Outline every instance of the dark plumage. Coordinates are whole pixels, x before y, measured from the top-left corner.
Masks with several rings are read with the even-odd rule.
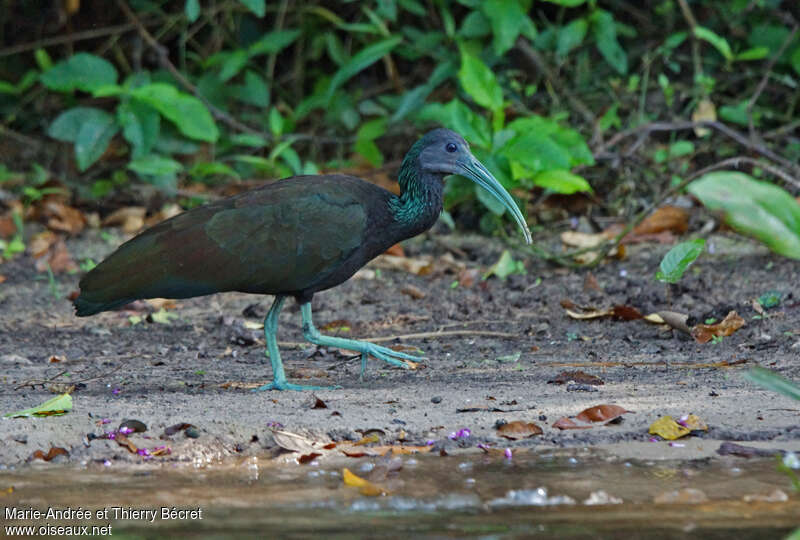
[[[335,339],[319,335],[311,321],[310,302],[315,292],[334,287],[351,277],[359,268],[397,242],[416,235],[432,226],[442,209],[443,176],[460,173],[485,186],[510,210],[530,242],[530,237],[519,210],[504,189],[469,152],[467,143],[452,131],[440,129],[428,133],[414,145],[405,158],[399,176],[401,197],[355,177],[340,175],[301,176],[289,178],[191,210],[156,225],[123,244],[80,281],[81,294],[75,301],[77,315],[86,316],[115,308],[144,297],[185,298],[229,291],[277,295],[264,326],[275,380],[262,389],[305,388],[286,382],[273,332],[284,297],[293,296],[303,307],[303,321],[307,339],[330,346]],[[342,346],[376,356],[395,365],[413,357],[365,342],[348,341]]]

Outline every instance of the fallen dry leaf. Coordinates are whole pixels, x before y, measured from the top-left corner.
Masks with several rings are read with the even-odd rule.
[[[134,233],[141,229],[144,225],[144,218],[146,214],[146,208],[142,207],[133,206],[129,207],[124,207],[117,210],[105,217],[102,221],[102,226],[121,226],[124,233],[130,234]]]
[[[656,435],[668,440],[675,440],[689,434],[692,431],[688,428],[679,424],[670,416],[663,416],[651,424],[648,431],[650,435]]]
[[[616,234],[611,231],[605,231],[598,233],[586,233],[575,231],[566,231],[561,233],[560,238],[563,244],[569,247],[584,249],[597,247],[615,238]],[[588,251],[574,256],[574,260],[580,264],[584,264],[593,260],[598,256],[598,252],[594,251]],[[624,258],[625,253],[621,245],[611,251],[608,256],[615,257],[620,259]]]
[[[405,284],[400,290],[401,293],[405,294],[410,297],[416,299],[424,299],[426,295],[422,290],[415,286],[410,284]]]
[[[46,461],[50,461],[59,455],[70,455],[66,449],[59,447],[51,447],[46,454],[41,450],[36,450],[28,459],[28,461],[39,459]]]
[[[573,429],[589,429],[593,427],[591,424],[578,424],[572,419],[568,417],[562,417],[552,424],[552,427],[562,430]]]
[[[678,234],[682,234],[688,231],[688,212],[684,209],[669,205],[665,205],[657,209],[634,228],[632,234],[637,236],[646,235],[651,235],[667,231]]]
[[[694,326],[691,330],[691,334],[698,343],[706,343],[714,337],[724,337],[729,336],[745,325],[745,321],[734,311],[730,311],[723,321],[712,325],[700,324]]]
[[[356,475],[346,468],[343,468],[342,473],[343,481],[346,486],[357,487],[362,495],[371,496],[387,495],[389,491],[368,481]]]
[[[180,214],[185,210],[177,204],[173,203],[168,203],[163,206],[162,209],[146,219],[144,223],[145,227],[151,227],[165,220]]]
[[[405,257],[405,254],[402,245],[398,243],[392,246],[384,252],[385,254],[395,256],[401,257]]]
[[[534,423],[519,421],[512,421],[498,427],[497,431],[498,435],[511,440],[517,440],[525,438],[529,438],[537,435],[541,435],[543,431],[539,426]]]
[[[174,299],[156,298],[151,298],[144,301],[151,306],[157,311],[162,309],[166,310],[177,309],[177,303]]]
[[[35,258],[39,258],[45,255],[53,244],[58,240],[58,236],[52,231],[47,230],[36,234],[32,237],[28,243],[28,252]]]
[[[297,462],[300,464],[306,464],[311,462],[318,457],[322,455],[321,453],[317,453],[313,452],[311,453],[302,455],[297,458]]]
[[[80,211],[57,200],[49,200],[45,202],[41,211],[44,218],[49,229],[73,235],[80,233],[86,225],[87,221],[83,214]]]
[[[656,316],[663,323],[673,328],[684,332],[690,334],[691,330],[686,323],[689,315],[671,311],[660,311],[655,314],[648,316],[647,320],[651,322],[656,322]]]
[[[692,122],[716,121],[717,117],[716,110],[714,103],[708,99],[703,99],[698,104],[695,110],[692,114]],[[705,137],[710,133],[710,129],[705,127],[695,127],[694,131],[697,137]]]
[[[597,422],[608,423],[620,418],[623,414],[631,412],[619,406],[612,404],[604,404],[585,409],[575,417],[578,420],[586,422]]]

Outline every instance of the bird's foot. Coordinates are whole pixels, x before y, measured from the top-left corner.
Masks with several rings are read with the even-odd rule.
[[[392,349],[367,342],[356,342],[360,348],[351,350],[361,351],[361,367],[359,379],[363,381],[366,370],[368,356],[371,355],[390,364],[391,365],[408,369],[416,369],[418,363],[426,358],[420,357],[399,352]]]
[[[271,390],[294,390],[298,391],[311,390],[329,390],[340,389],[341,387],[337,385],[333,386],[325,386],[303,385],[291,383],[285,380],[274,380],[273,382],[261,386],[251,391],[256,392]]]

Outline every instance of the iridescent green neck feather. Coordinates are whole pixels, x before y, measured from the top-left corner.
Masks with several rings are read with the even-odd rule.
[[[398,176],[398,181],[401,191],[401,195],[390,200],[390,210],[395,219],[400,225],[416,230],[424,230],[430,227],[436,220],[442,209],[443,186],[442,175],[423,171],[420,162],[420,155],[426,144],[425,139],[420,139],[410,148],[403,161]]]

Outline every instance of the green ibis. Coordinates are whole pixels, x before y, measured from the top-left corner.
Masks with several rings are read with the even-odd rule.
[[[274,380],[257,390],[303,390],[320,388],[290,383],[286,378],[277,343],[278,316],[286,298],[292,296],[300,305],[304,338],[313,344],[361,352],[363,375],[368,355],[394,365],[408,367],[404,360],[417,360],[421,358],[368,342],[322,335],[313,325],[311,303],[314,293],[342,284],[369,261],[401,240],[417,235],[433,226],[442,209],[443,183],[447,175],[462,175],[483,187],[507,208],[523,233],[527,243],[531,243],[531,234],[517,205],[500,183],[471,153],[463,137],[449,130],[436,128],[419,139],[405,156],[399,174],[400,196],[355,177],[336,174],[292,177],[193,209],[153,226],[125,243],[81,279],[80,294],[75,301],[77,316],[88,316],[146,298],[186,298],[228,291],[271,295],[275,297],[263,323],[266,345]]]

